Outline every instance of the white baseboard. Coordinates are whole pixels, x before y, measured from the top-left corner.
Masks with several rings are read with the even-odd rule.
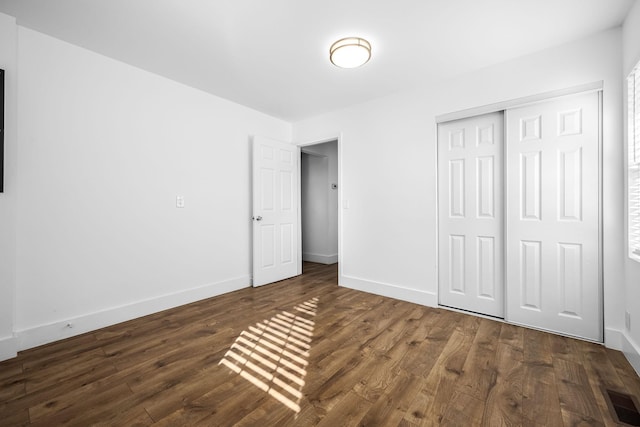
[[[406,288],[384,283],[376,282],[368,280],[342,275],[339,280],[339,285],[345,287],[361,291],[383,296],[432,307],[437,307],[437,296],[435,293]]]
[[[625,331],[622,335],[622,347],[621,351],[625,354],[626,358],[635,370],[640,377],[640,345],[633,340]]]
[[[250,276],[244,276],[220,282],[157,297],[84,315],[26,329],[16,331],[16,345],[18,351],[27,349],[92,331],[119,323],[204,299],[245,288],[250,286]]]
[[[623,332],[617,329],[605,328],[604,331],[604,343],[606,347],[616,350],[621,351],[623,350],[623,343],[624,337]]]
[[[17,339],[13,336],[8,337],[0,338],[0,361],[7,360],[13,358],[17,356]]]
[[[312,262],[324,264],[334,264],[338,262],[338,254],[327,255],[311,253],[303,253],[303,258],[302,256],[303,261],[307,261]]]
[[[605,328],[605,343],[606,347],[623,352],[625,356],[636,372],[640,375],[640,346],[629,336],[627,331],[609,328]]]

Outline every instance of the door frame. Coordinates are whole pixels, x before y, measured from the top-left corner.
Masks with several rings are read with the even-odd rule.
[[[543,102],[556,98],[590,92],[598,92],[599,127],[598,132],[598,234],[598,278],[599,284],[598,291],[601,305],[600,320],[602,327],[602,339],[595,342],[604,343],[606,333],[604,295],[604,254],[603,247],[604,243],[603,210],[603,96],[604,81],[598,81],[513,99],[438,115],[435,118],[435,142],[434,146],[435,154],[434,166],[435,170],[435,183],[436,201],[435,205],[436,225],[435,251],[436,255],[435,265],[436,271],[436,278],[440,278],[439,265],[439,250],[440,222],[439,211],[440,203],[438,157],[438,124],[506,110],[531,104]],[[439,298],[439,282],[436,287],[436,298],[439,307],[487,318],[500,320],[493,317],[482,314],[440,305]],[[503,274],[505,278],[504,289],[504,321],[508,322],[508,309],[506,305],[508,288],[506,281],[506,264],[505,262]],[[503,122],[504,148],[506,153],[506,121]],[[503,227],[503,235],[506,242],[508,236],[508,231],[504,222]],[[506,168],[506,156],[503,156],[503,168]],[[585,340],[585,338],[577,337],[579,339]]]
[[[343,218],[342,218],[344,206],[343,205],[343,191],[342,184],[343,180],[342,161],[342,132],[335,135],[295,143],[300,149],[301,154],[303,148],[334,141],[337,141],[338,161],[338,215],[338,285],[342,276],[343,254]],[[298,263],[298,274],[302,274],[302,231],[298,235],[298,250],[300,255]],[[299,186],[299,192],[298,199],[299,203],[298,210],[298,227],[302,230],[302,209],[301,186]],[[298,165],[298,180],[301,181],[301,163],[299,160]]]

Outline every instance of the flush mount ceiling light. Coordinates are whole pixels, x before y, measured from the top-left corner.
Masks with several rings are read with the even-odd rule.
[[[368,62],[371,56],[371,45],[367,40],[356,37],[349,37],[338,40],[330,46],[330,59],[333,64],[342,68],[356,68],[363,65]]]

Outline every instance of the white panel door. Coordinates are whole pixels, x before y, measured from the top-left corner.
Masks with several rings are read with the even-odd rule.
[[[602,307],[599,260],[599,190],[600,186],[599,133],[599,94],[595,92],[565,97],[506,111],[506,219],[507,321],[596,341],[602,341]]]
[[[481,116],[438,124],[438,178],[439,214],[439,304],[502,318],[504,312],[503,263],[503,113],[494,113]]]
[[[298,239],[299,227],[298,222],[299,188],[298,163],[300,156],[299,148],[291,144],[255,136],[253,144],[253,286],[259,286],[292,277],[298,274],[298,264],[299,256]]]

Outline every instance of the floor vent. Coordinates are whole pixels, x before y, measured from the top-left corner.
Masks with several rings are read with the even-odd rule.
[[[633,396],[623,393],[605,389],[605,395],[611,411],[616,421],[631,426],[640,426],[640,414],[638,410],[639,405],[638,405],[636,400]]]

